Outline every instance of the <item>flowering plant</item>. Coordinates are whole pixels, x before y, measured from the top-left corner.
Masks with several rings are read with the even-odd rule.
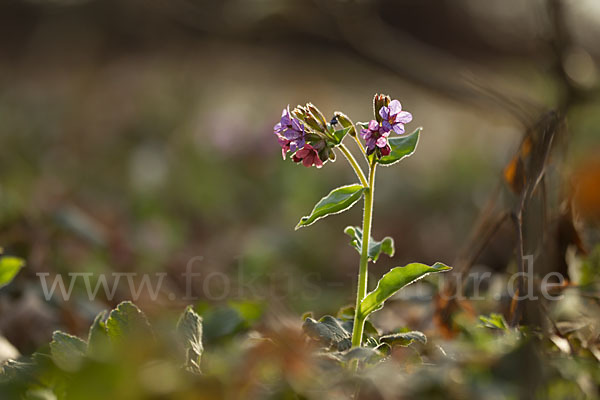
[[[347,159],[360,182],[335,188],[317,203],[310,214],[301,218],[295,229],[308,226],[320,219],[349,209],[362,198],[364,202],[362,227],[348,226],[344,232],[351,237],[350,243],[360,254],[358,281],[355,307],[341,310],[337,318],[326,316],[317,321],[308,315],[305,319],[304,328],[309,336],[339,351],[349,350],[346,359],[365,359],[363,345],[377,353],[385,353],[385,349],[395,342],[418,340],[424,337],[419,331],[406,334],[379,336],[377,331],[367,320],[368,316],[383,307],[384,302],[405,286],[431,273],[446,271],[452,269],[441,263],[430,265],[414,263],[392,269],[381,278],[373,291],[367,293],[368,263],[377,261],[382,252],[393,257],[395,244],[390,236],[378,241],[371,237],[371,233],[376,169],[379,165],[389,166],[413,154],[418,143],[421,128],[417,128],[413,133],[405,135],[405,125],[412,121],[412,114],[403,110],[400,102],[382,94],[376,94],[373,103],[374,118],[367,123],[353,123],[348,116],[341,112],[335,112],[329,123],[322,113],[311,103],[297,107],[291,111],[287,108],[283,110],[281,120],[274,127],[274,132],[281,147],[283,158],[290,152],[293,161],[308,167],[315,166],[320,169],[326,162],[335,160],[335,148]],[[343,142],[347,136],[353,138],[368,167],[366,174],[357,160]]]

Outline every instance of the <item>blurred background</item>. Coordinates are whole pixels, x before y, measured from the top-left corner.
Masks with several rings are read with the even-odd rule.
[[[211,306],[251,300],[281,314],[298,315],[310,309],[319,315],[353,302],[358,257],[342,232],[345,226],[360,224],[361,206],[296,232],[294,226],[330,189],[356,180],[343,158],[316,171],[283,160],[272,130],[285,106],[313,102],[328,116],[340,109],[357,122],[372,119],[372,95],[386,92],[415,117],[407,129],[424,128],[417,152],[398,166],[378,170],[373,236],[391,235],[396,241],[396,257],[383,257],[370,269],[374,277],[409,261],[454,263],[471,250],[482,214],[491,209],[513,210],[519,191],[508,168],[529,155],[522,145],[552,111],[567,133],[551,145],[548,220],[559,215],[563,203],[576,199],[578,234],[589,250],[597,241],[600,137],[599,76],[600,3],[595,0],[509,0],[489,2],[474,0],[333,1],[317,0],[225,0],[217,2],[194,0],[4,0],[0,2],[0,243],[6,253],[26,258],[27,265],[12,285],[0,291],[0,331],[25,354],[48,342],[54,328],[84,335],[96,312],[131,297],[123,285],[112,299],[88,300],[83,283],[75,285],[71,301],[45,300],[37,273],[94,272],[168,273],[156,302],[142,296],[137,303],[150,314],[183,307],[186,282],[181,276],[191,258],[200,257],[193,270],[204,275],[193,282],[192,294]],[[499,272],[514,267],[515,229],[508,220],[470,264]],[[586,192],[577,198],[577,181],[586,181]],[[390,312],[408,321],[405,310],[392,307]],[[227,279],[202,279],[214,272],[227,274]]]

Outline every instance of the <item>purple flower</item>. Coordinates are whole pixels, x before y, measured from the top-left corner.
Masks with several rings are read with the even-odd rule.
[[[412,119],[412,115],[408,112],[402,110],[401,103],[397,100],[392,100],[388,106],[384,106],[380,108],[379,113],[380,117],[383,119],[382,124],[383,128],[388,131],[392,130],[398,134],[402,134],[405,133],[404,124],[409,123]]]
[[[375,120],[371,120],[369,124],[367,129],[361,129],[361,137],[365,140],[367,149],[367,154],[372,154],[378,148],[383,156],[390,154],[391,149],[388,143],[388,138],[390,131],[389,129],[386,129]]]
[[[318,151],[314,147],[309,144],[305,144],[303,148],[299,150],[294,154],[292,158],[294,162],[298,162],[302,161],[302,164],[306,167],[310,167],[314,165],[318,168],[322,168],[323,164],[322,160],[319,158]]]
[[[301,121],[291,115],[288,107],[282,111],[281,120],[274,127],[274,133],[277,137],[278,142],[282,148],[282,157],[285,159],[287,151],[294,153],[305,145],[305,131],[304,126]]]

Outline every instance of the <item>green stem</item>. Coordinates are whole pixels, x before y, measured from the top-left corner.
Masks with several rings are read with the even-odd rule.
[[[365,176],[362,170],[356,160],[352,154],[344,144],[340,144],[338,147],[342,152],[354,170],[361,183],[365,187],[369,187]]]
[[[360,263],[359,270],[358,284],[353,332],[352,337],[352,347],[361,347],[365,318],[361,315],[360,308],[361,303],[367,293],[368,257],[369,244],[371,232],[375,174],[376,166],[376,161],[374,157],[370,165],[368,187],[365,192],[362,234],[362,242]]]

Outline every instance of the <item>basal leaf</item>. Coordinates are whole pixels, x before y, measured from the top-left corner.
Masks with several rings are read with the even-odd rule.
[[[418,144],[421,128],[417,128],[413,133],[405,136],[390,137],[388,140],[391,150],[389,155],[381,157],[378,161],[379,164],[386,166],[391,165],[413,154]]]
[[[328,315],[317,321],[310,317],[305,320],[303,324],[303,330],[307,336],[322,343],[326,346],[335,348],[339,351],[343,351],[349,349],[351,346],[351,334],[342,325],[340,321],[332,316]]]
[[[370,260],[374,262],[378,260],[380,253],[386,253],[389,257],[393,257],[395,251],[393,238],[389,237],[389,236],[380,241],[377,241],[371,237],[369,244],[368,255]],[[354,247],[360,254],[362,250],[362,238],[363,236],[361,228],[353,226],[347,226],[344,231],[351,238],[350,245]]]
[[[110,313],[106,323],[107,332],[112,342],[121,342],[125,340],[136,340],[136,339],[152,337],[152,329],[144,313],[139,308],[129,301],[121,302],[115,309],[113,309]]]
[[[427,338],[422,332],[418,331],[412,331],[406,332],[385,335],[379,338],[380,342],[388,344],[393,347],[399,345],[404,347],[408,346],[415,341],[425,344],[427,343]]]
[[[345,361],[357,360],[360,362],[368,364],[373,364],[378,362],[385,358],[389,353],[388,349],[381,347],[375,348],[367,347],[355,347],[343,354],[342,359]]]
[[[55,331],[52,336],[53,340],[50,344],[50,348],[52,359],[58,367],[66,371],[74,371],[78,370],[82,363],[86,353],[87,346],[86,342],[75,336],[59,331]]]
[[[395,267],[383,276],[379,281],[376,288],[365,297],[361,303],[361,316],[366,317],[373,312],[378,310],[383,307],[384,302],[398,291],[409,284],[414,282],[432,273],[439,272],[449,271],[452,268],[440,263],[436,263],[431,266],[419,263],[412,263],[402,267]]]
[[[310,225],[316,221],[329,215],[343,212],[353,206],[362,196],[365,190],[363,186],[359,184],[354,184],[340,187],[333,190],[316,204],[309,216],[302,217],[296,228],[297,229]]]
[[[95,318],[89,330],[88,339],[87,354],[92,357],[102,359],[106,358],[111,348],[110,341],[107,330],[105,319],[107,311],[101,311]]]
[[[202,335],[202,317],[195,312],[191,306],[188,306],[180,318],[177,324],[177,332],[183,345],[186,355],[185,367],[188,370],[195,373],[201,373],[200,365],[201,357],[203,352]]]
[[[20,258],[11,256],[4,256],[0,258],[0,288],[5,286],[10,283],[25,264],[24,260]]]

